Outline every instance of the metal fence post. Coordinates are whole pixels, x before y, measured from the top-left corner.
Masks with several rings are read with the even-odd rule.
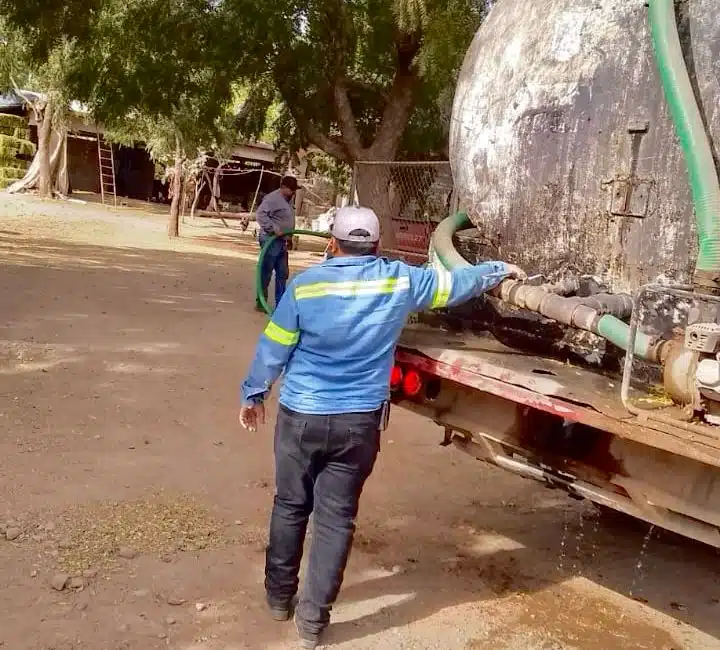
[[[353,171],[351,182],[349,201],[349,205],[354,206],[358,205],[359,201],[357,195],[357,185],[358,163],[354,162]]]

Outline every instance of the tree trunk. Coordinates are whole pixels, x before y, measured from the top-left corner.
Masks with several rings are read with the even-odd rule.
[[[389,197],[391,177],[390,163],[396,159],[400,146],[401,140],[414,106],[414,92],[417,82],[416,74],[408,64],[398,67],[380,125],[373,142],[368,148],[361,148],[359,136],[345,87],[340,83],[336,88],[335,99],[338,118],[341,125],[342,139],[341,143],[320,132],[310,123],[303,123],[309,140],[330,155],[350,163],[366,161],[386,163],[375,165],[363,165],[355,185],[361,205],[372,208],[379,217],[381,229],[381,247],[387,250],[396,248],[396,238],[392,218],[397,215],[398,204]]]
[[[199,179],[195,182],[195,192],[193,200],[190,211],[190,215],[191,219],[194,219],[195,213],[200,196],[205,184],[205,173],[203,172]]]
[[[340,137],[335,136],[318,127],[309,116],[313,111],[298,110],[296,102],[298,98],[293,87],[279,76],[276,81],[295,122],[308,141],[338,160],[350,164],[365,161],[388,163],[395,160],[401,145],[402,138],[415,106],[415,96],[420,80],[415,60],[422,43],[422,34],[417,32],[412,34],[399,34],[396,38],[396,63],[394,76],[372,144],[368,148],[364,145],[350,98],[349,83],[341,56],[333,87],[333,100]],[[356,179],[356,186],[360,203],[375,210],[380,220],[382,248],[389,249],[397,247],[392,220],[398,207],[388,196],[391,178],[391,170],[388,164],[363,166],[362,178]]]
[[[174,171],[174,175],[172,181],[172,189],[173,193],[170,211],[170,215],[168,225],[168,235],[171,239],[179,237],[180,202],[182,198],[182,167],[183,159],[181,149],[178,142],[176,153]]]
[[[218,161],[218,165],[214,171],[211,190],[211,202],[208,208],[219,214],[220,210],[218,203],[218,198],[220,198],[220,181],[221,171],[225,164]]]
[[[52,117],[53,109],[50,101],[48,100],[42,113],[42,118],[38,125],[38,146],[39,170],[38,189],[40,198],[52,198],[53,194],[53,188],[51,164],[51,151]]]
[[[360,205],[374,210],[380,222],[381,230],[381,247],[385,250],[395,249],[397,244],[392,220],[395,215],[395,207],[390,198],[389,188],[391,177],[389,164],[367,165],[361,164],[355,167],[355,185]]]

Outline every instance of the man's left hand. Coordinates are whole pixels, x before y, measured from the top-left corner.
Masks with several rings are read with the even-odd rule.
[[[245,429],[254,432],[262,425],[265,423],[265,408],[263,403],[252,405],[247,405],[242,407],[240,412],[239,419],[241,426]]]

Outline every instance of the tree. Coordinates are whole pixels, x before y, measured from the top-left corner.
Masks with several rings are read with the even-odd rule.
[[[220,141],[232,90],[231,77],[217,58],[216,39],[223,38],[223,27],[215,3],[204,0],[107,0],[87,31],[91,38],[76,41],[79,52],[78,63],[69,77],[70,88],[89,104],[95,116],[117,135],[143,142],[152,158],[173,168],[171,189],[172,197],[168,233],[170,237],[178,237],[180,206],[188,163]]]
[[[136,111],[114,122],[115,126],[107,130],[105,135],[108,140],[121,144],[133,146],[137,143],[142,143],[153,160],[172,170],[169,176],[171,184],[171,205],[168,226],[168,235],[172,238],[179,236],[180,209],[182,196],[184,195],[184,182],[195,162],[212,142],[216,128],[214,123],[207,124],[198,118],[198,105],[190,99],[180,102],[174,113],[169,117],[150,116]]]
[[[33,38],[33,53],[49,52],[60,43],[71,42],[75,53],[73,70],[68,76],[69,88],[78,99],[88,102],[97,118],[109,123],[123,119],[131,111],[172,120],[180,100],[194,103],[194,113],[204,124],[214,124],[230,99],[233,83],[242,82],[250,89],[238,122],[240,134],[251,138],[266,130],[268,109],[281,100],[281,109],[274,126],[279,143],[291,151],[315,145],[343,163],[433,154],[443,155],[447,133],[448,107],[461,59],[486,10],[485,0],[278,0],[107,0],[0,0],[0,11]],[[390,176],[382,173],[357,189],[362,196],[384,196]]]
[[[32,55],[33,47],[29,38],[20,31],[8,24],[0,18],[0,91],[12,90],[21,96],[33,113],[38,129],[38,143],[39,177],[38,186],[39,194],[43,199],[52,197],[54,184],[53,171],[51,164],[51,138],[53,130],[59,130],[63,128],[69,102],[66,90],[66,77],[72,57],[72,45],[66,40],[58,41],[53,48],[46,53],[44,61],[36,61]],[[24,89],[31,89],[38,92],[30,94],[23,92]]]
[[[283,134],[296,137],[299,145],[313,144],[338,159],[350,164],[360,160],[394,160],[408,143],[403,138],[417,108],[427,109],[438,101],[447,103],[447,89],[452,88],[463,56],[484,15],[485,3],[481,0],[364,0],[353,2],[338,0],[285,0],[271,5],[260,0],[223,0],[222,9],[243,36],[243,57],[239,72],[251,81],[251,89],[245,112],[245,132],[257,132],[264,124],[262,117],[278,92],[296,132]]]
[[[214,56],[216,37],[222,38],[223,25],[219,23],[216,3],[203,0],[91,0],[87,2],[51,0],[0,0],[0,16],[23,44],[23,59],[30,69],[40,70],[52,63],[59,52],[72,54],[63,59],[64,66],[53,87],[62,89],[65,98],[71,97],[87,104],[93,118],[124,138],[151,141],[151,153],[156,159],[167,157],[172,151],[173,167],[181,168],[186,155],[196,156],[196,144],[211,138],[218,116],[222,114],[230,97],[231,77]],[[170,232],[176,232],[179,192],[171,209]],[[57,104],[50,94],[47,99],[51,108]],[[151,125],[158,132],[152,138]],[[181,175],[176,175],[176,183],[181,181]]]
[[[334,205],[339,194],[348,194],[350,189],[351,174],[351,170],[347,164],[334,158],[324,153],[313,153],[308,154],[308,161],[310,169],[316,174],[323,178],[332,185],[333,195],[330,202]]]
[[[283,109],[276,125],[280,139],[290,150],[314,145],[338,160],[351,165],[357,161],[387,161],[410,155],[446,154],[449,106],[456,77],[465,52],[485,13],[484,0],[283,0],[271,4],[260,0],[223,0],[222,9],[243,36],[242,64],[238,72],[252,83],[241,131],[247,134],[259,131],[264,113],[277,94],[282,98]],[[388,171],[378,167],[376,174],[357,186],[361,201],[367,203],[387,195]],[[385,240],[392,236],[390,227],[382,228]],[[390,215],[390,208],[380,211],[382,216]]]

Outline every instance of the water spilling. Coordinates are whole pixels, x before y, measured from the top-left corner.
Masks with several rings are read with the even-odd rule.
[[[563,530],[561,535],[558,562],[558,572],[562,573],[565,568],[565,561],[567,553],[567,544],[569,528],[569,523],[568,510],[563,507]]]
[[[645,559],[649,543],[655,529],[655,525],[651,525],[648,530],[644,538],[635,567],[633,578],[630,588],[629,594],[631,598],[635,597],[637,589],[645,576]]]
[[[598,549],[598,539],[600,532],[600,515],[597,511],[592,518],[591,546],[590,554],[593,560],[597,557]]]
[[[585,521],[584,513],[582,510],[578,512],[578,529],[575,536],[575,557],[573,563],[573,572],[577,575],[582,575],[581,551],[585,536],[584,519]]]

